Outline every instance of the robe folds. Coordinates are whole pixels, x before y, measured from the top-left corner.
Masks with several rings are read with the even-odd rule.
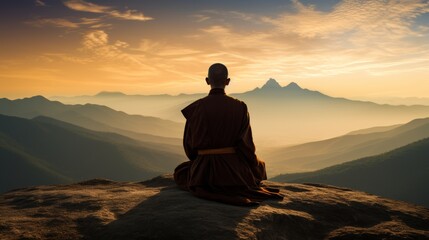
[[[183,141],[184,149],[189,161],[182,163],[175,168],[174,178],[178,186],[198,197],[234,205],[254,205],[266,199],[283,199],[282,195],[275,189],[264,187],[261,181],[266,179],[265,163],[256,157],[249,116],[246,104],[225,94],[224,89],[215,88],[210,91],[209,95],[194,102],[182,110],[186,122]],[[231,147],[235,148],[235,153],[213,154],[198,154],[198,150],[224,148]]]

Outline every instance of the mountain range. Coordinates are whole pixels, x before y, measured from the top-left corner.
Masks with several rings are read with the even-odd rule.
[[[140,180],[166,172],[171,172],[178,163],[185,160],[181,144],[181,138],[183,126],[174,115],[180,115],[180,109],[205,94],[182,95],[130,96],[120,93],[109,93],[105,92],[94,96],[86,96],[87,100],[94,100],[118,105],[109,107],[90,103],[72,105],[49,100],[41,96],[14,100],[0,99],[0,122],[0,138],[1,178],[0,191],[18,187],[41,184],[65,183],[96,177],[104,177],[116,180]],[[283,87],[271,78],[264,86],[245,93],[230,95],[245,101],[248,105],[259,156],[266,161],[268,174],[272,176],[277,174],[288,173],[278,177],[283,181],[288,181],[290,176],[295,176],[292,180],[302,180],[301,176],[314,176],[309,173],[294,175],[289,173],[300,171],[312,171],[331,166],[358,159],[371,168],[365,170],[372,176],[372,171],[382,171],[377,164],[368,163],[365,157],[372,156],[383,159],[382,152],[393,151],[393,159],[404,145],[429,137],[429,118],[416,118],[415,116],[427,117],[429,113],[429,106],[391,106],[331,97],[319,92],[301,88],[295,82]],[[164,119],[159,116],[132,115],[112,108],[120,109],[121,103],[125,106],[138,106],[139,111],[157,111],[166,114]],[[342,136],[286,147],[275,146],[311,138],[320,138],[331,136]],[[384,196],[420,203],[414,198],[402,198],[406,193],[426,199],[414,193],[400,190],[400,197],[383,192]],[[412,175],[409,181],[404,181],[400,189],[416,185],[420,191],[420,181],[426,182],[426,178],[414,179]],[[411,150],[406,152],[417,159],[410,168],[428,169]],[[396,174],[397,169],[386,167],[386,175]],[[341,183],[342,178],[347,179],[347,175],[341,175],[332,184]],[[406,124],[399,124],[401,119],[407,119]],[[392,180],[389,186],[398,184]],[[376,185],[378,190],[386,186]],[[75,100],[83,97],[69,99]]]
[[[170,172],[181,162],[185,160],[184,154],[174,153],[169,144],[153,143],[145,143],[113,133],[99,132],[86,129],[67,123],[43,116],[27,119],[4,115],[0,115],[0,192],[15,188],[43,184],[49,184],[68,183],[97,177],[101,177],[119,180],[138,180],[147,179],[163,173]]]
[[[416,119],[405,124],[385,127],[379,127],[352,132],[348,134],[330,139],[307,143],[294,146],[279,148],[264,151],[260,154],[269,162],[269,172],[272,174],[312,171],[337,164],[365,157],[383,153],[406,145],[413,142],[429,137],[429,118]]]
[[[41,96],[35,96],[33,97],[14,100],[4,99],[0,99],[0,114],[27,118],[31,118],[39,116],[45,116],[50,117],[86,128],[98,131],[102,131],[113,132],[134,138],[144,141],[157,142],[167,142],[177,144],[181,142],[178,138],[182,136],[183,128],[183,124],[172,121],[149,116],[133,115],[127,114],[123,112],[115,110],[105,106],[92,104],[78,105],[69,105],[56,101],[51,101]]]
[[[429,207],[429,191],[427,185],[429,181],[429,137],[386,153],[356,160],[348,162],[311,172],[280,175],[271,179],[274,181],[285,182],[303,183],[306,182],[326,184],[350,188],[397,200],[401,200]]]
[[[243,93],[234,93],[229,95],[244,101],[248,106],[251,118],[252,128],[257,146],[269,147],[294,144],[330,138],[345,134],[352,131],[377,126],[383,126],[394,125],[429,116],[429,106],[398,106],[377,104],[370,102],[352,100],[341,98],[331,97],[320,92],[302,88],[297,83],[291,83],[283,87],[275,79],[269,79],[263,86]],[[128,95],[116,92],[103,92],[93,96],[61,97],[50,98],[71,104],[77,104],[92,103],[104,105],[130,113],[158,117],[178,122],[185,122],[180,110],[193,101],[208,94],[180,94],[176,96],[168,95]]]

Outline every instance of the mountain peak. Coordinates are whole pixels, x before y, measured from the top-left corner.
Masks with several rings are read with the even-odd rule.
[[[274,89],[281,88],[281,86],[275,79],[271,78],[262,86],[262,89]]]
[[[127,95],[121,92],[112,92],[106,91],[102,91],[100,92],[94,96],[105,97],[112,97],[125,96]]]
[[[32,97],[29,98],[32,99],[47,100],[48,100],[48,99],[41,95],[36,95]]]
[[[293,82],[290,83],[284,88],[289,89],[293,89],[300,90],[302,89],[297,83]]]
[[[23,100],[35,102],[50,102],[50,100],[49,100],[43,96],[41,95],[37,95],[35,96],[22,99]]]

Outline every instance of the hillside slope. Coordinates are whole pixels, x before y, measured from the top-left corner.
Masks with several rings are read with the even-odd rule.
[[[44,117],[39,117],[31,120],[15,117],[0,115],[0,191],[4,191],[12,188],[43,184],[63,183],[97,177],[103,177],[118,180],[137,180],[146,179],[165,172],[169,172],[180,162],[184,161],[184,155],[176,154],[169,151],[170,146],[161,144],[147,144],[113,133],[96,132],[56,120]]]
[[[296,182],[300,183],[304,182],[321,183],[350,188],[367,192],[394,199],[401,200],[423,205],[429,208],[429,188],[426,186],[429,181],[429,138],[427,138],[408,145],[380,155],[365,158],[337,165],[313,172],[280,175],[271,179],[280,182]]]
[[[0,114],[27,118],[31,118],[39,116],[46,116],[77,125],[86,128],[98,131],[114,132],[125,135],[129,132],[141,134],[142,139],[146,137],[148,141],[153,141],[156,136],[181,138],[183,125],[179,123],[154,117],[143,116],[139,115],[130,115],[120,111],[115,110],[105,106],[91,104],[79,105],[68,105],[55,101],[51,101],[41,96],[14,100],[4,99],[0,99]],[[133,135],[129,137],[134,137],[137,135]],[[149,134],[146,136],[142,135],[143,134]],[[159,142],[165,139],[161,139]]]
[[[264,158],[268,161],[273,169],[270,169],[273,174],[297,172],[310,171],[316,170],[356,159],[379,154],[401,147],[413,142],[429,137],[429,118],[416,119],[405,124],[397,126],[392,129],[388,128],[386,131],[355,134],[350,134],[316,142],[312,142],[284,148],[279,148],[263,153]]]

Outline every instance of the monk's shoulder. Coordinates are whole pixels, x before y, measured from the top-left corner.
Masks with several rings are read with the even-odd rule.
[[[195,101],[190,104],[183,109],[181,111],[183,115],[186,119],[189,119],[193,114],[198,107],[201,103],[203,99],[203,98]]]
[[[241,108],[244,108],[247,112],[247,107],[246,103],[236,98],[232,97],[228,95],[225,95],[230,102],[236,105]]]

